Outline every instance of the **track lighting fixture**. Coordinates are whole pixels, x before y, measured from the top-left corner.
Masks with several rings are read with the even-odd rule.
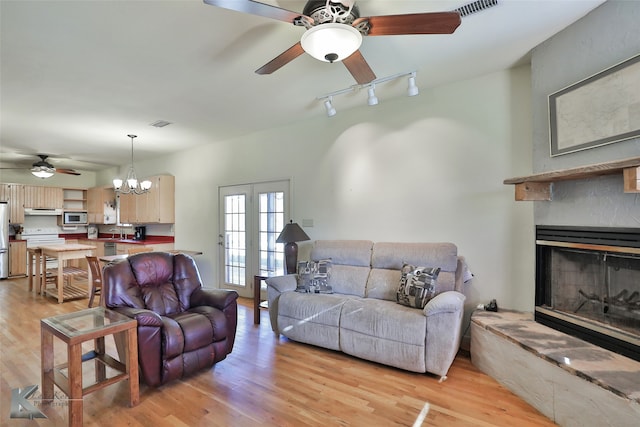
[[[369,106],[377,105],[378,103],[378,99],[375,94],[375,84],[372,84],[368,89],[368,101],[367,101]]]
[[[327,98],[324,103],[328,117],[331,117],[336,115],[336,109],[333,107],[332,102],[332,98],[331,96]]]
[[[416,87],[415,77],[416,73],[412,72],[409,77],[408,82],[408,96],[416,96],[419,94],[419,90],[417,86]]]
[[[403,73],[376,79],[366,84],[359,85],[355,85],[317,97],[316,99],[323,102],[328,116],[331,117],[336,115],[336,110],[333,106],[333,97],[339,95],[358,91],[361,89],[367,89],[367,105],[372,106],[379,104],[379,100],[375,93],[376,85],[403,77],[408,76],[408,83],[407,96],[415,96],[419,94],[419,90],[416,84],[416,73],[414,70],[413,72]]]

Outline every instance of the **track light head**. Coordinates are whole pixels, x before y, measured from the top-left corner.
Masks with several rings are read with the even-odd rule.
[[[326,99],[324,103],[328,117],[332,117],[336,115],[336,109],[333,107],[332,102],[332,97],[330,97]]]
[[[373,106],[378,104],[378,99],[375,94],[375,85],[371,85],[368,89],[368,98],[367,102],[369,106]]]
[[[416,85],[415,79],[416,73],[414,72],[410,74],[408,81],[408,96],[416,96],[419,94],[419,90],[417,86]]]

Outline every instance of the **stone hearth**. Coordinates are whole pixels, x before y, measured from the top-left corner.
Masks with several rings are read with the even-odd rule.
[[[471,353],[472,363],[485,373],[491,376],[561,426],[638,426],[640,422],[640,362],[638,362],[543,325],[534,321],[533,314],[503,310],[499,312],[476,311],[471,318]]]

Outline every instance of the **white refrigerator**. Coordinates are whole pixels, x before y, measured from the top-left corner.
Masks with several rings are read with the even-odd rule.
[[[9,241],[9,211],[7,202],[0,202],[0,279],[8,278],[9,270],[9,261],[8,257]]]

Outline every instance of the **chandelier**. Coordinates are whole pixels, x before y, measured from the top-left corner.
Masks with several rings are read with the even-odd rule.
[[[143,194],[148,192],[152,185],[152,181],[146,180],[139,183],[134,168],[133,141],[138,135],[126,135],[131,138],[131,164],[126,179],[124,180],[117,178],[113,179],[113,184],[115,192],[122,194],[130,194],[130,193],[138,195]]]

